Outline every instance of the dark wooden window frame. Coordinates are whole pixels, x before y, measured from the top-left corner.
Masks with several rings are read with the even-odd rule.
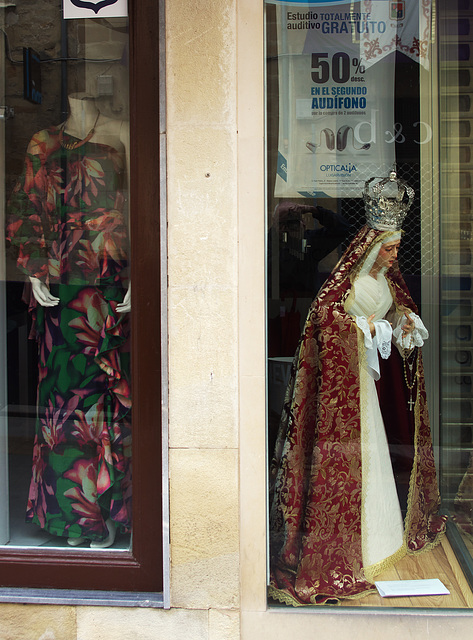
[[[132,551],[57,550],[44,548],[20,549],[0,548],[0,587],[10,587],[85,590],[159,592],[163,590],[162,481],[161,446],[161,325],[159,204],[160,200],[159,160],[160,156],[159,115],[159,2],[155,0],[130,0],[130,125],[131,131],[130,184],[132,279],[133,286],[131,319],[132,323],[133,463],[133,536]]]

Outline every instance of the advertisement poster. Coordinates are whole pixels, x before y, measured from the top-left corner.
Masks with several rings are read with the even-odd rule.
[[[394,81],[395,65],[393,52],[398,50],[426,65],[430,31],[430,0],[421,0],[421,12],[417,2],[393,2],[388,0],[296,2],[273,0],[270,4],[276,4],[279,76],[279,133],[278,158],[275,197],[361,197],[365,180],[376,175],[387,175],[395,162],[396,125],[394,115]]]

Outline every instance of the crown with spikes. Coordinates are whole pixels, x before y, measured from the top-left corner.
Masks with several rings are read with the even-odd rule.
[[[366,181],[363,193],[363,199],[365,204],[366,218],[367,224],[372,228],[383,231],[392,229],[397,230],[401,229],[402,224],[413,201],[415,192],[406,182],[397,178],[395,165],[387,178],[373,177]]]

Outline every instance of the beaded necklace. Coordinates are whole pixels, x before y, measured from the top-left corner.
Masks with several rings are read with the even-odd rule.
[[[403,365],[404,379],[407,387],[409,391],[409,400],[407,404],[409,405],[409,410],[412,412],[414,406],[416,401],[413,398],[413,390],[416,385],[418,376],[417,365],[414,372],[414,364],[418,365],[417,364],[417,359],[415,356],[411,362],[408,360],[413,350],[404,350],[403,359]],[[417,400],[418,388],[418,386],[415,394]],[[409,369],[409,375],[407,374]]]
[[[64,132],[65,126],[67,121],[62,124],[60,130],[59,135],[59,139],[61,146],[67,150],[74,150],[84,145],[91,139],[95,132],[95,128],[97,124],[100,115],[100,111],[98,111],[97,116],[92,128],[84,139],[80,140],[65,142],[64,139]]]

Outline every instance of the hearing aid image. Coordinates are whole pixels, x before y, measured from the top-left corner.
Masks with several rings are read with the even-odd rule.
[[[366,143],[361,146],[356,146],[355,141],[355,136],[353,128],[347,125],[343,125],[338,130],[336,136],[336,151],[343,151],[347,148],[349,131],[351,131],[352,135],[352,147],[356,150],[366,150],[370,149],[371,145],[370,143]],[[320,133],[320,142],[317,144],[310,141],[306,142],[306,147],[313,153],[322,146],[322,135],[325,134],[325,145],[329,151],[335,151],[335,133],[329,128],[324,128]]]
[[[342,152],[346,148],[348,141],[348,134],[350,130],[352,133],[352,145],[355,150],[367,150],[371,147],[370,143],[364,144],[360,147],[355,146],[355,137],[354,132],[352,126],[344,125],[339,128],[337,132],[337,150]]]
[[[313,143],[309,141],[306,143],[306,147],[314,154],[317,149],[322,146],[322,134],[326,135],[325,136],[325,143],[328,150],[331,151],[335,150],[335,136],[333,131],[329,128],[324,128],[320,133],[320,143]]]

